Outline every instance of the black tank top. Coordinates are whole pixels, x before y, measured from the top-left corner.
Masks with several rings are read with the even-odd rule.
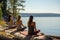
[[[30,26],[28,29],[28,33],[30,34],[34,34],[34,27]]]

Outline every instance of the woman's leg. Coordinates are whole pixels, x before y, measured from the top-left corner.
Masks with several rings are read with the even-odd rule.
[[[40,30],[37,30],[35,33],[35,35],[38,35],[36,34],[40,32]]]
[[[24,31],[25,28],[26,30],[26,27],[24,27],[20,30],[23,31]]]

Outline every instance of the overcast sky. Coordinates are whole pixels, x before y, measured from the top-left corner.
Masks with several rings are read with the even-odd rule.
[[[26,0],[25,5],[25,11],[22,12],[29,13],[60,13],[60,0]]]

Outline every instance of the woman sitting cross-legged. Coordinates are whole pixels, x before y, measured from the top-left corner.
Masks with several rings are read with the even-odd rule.
[[[15,24],[16,24],[17,28],[17,30],[22,31],[26,28],[23,24],[21,18],[21,16],[18,16],[18,18]]]
[[[5,29],[4,30],[12,29],[16,27],[14,24],[13,16],[11,15],[9,15],[9,18],[7,23],[8,25],[9,26]]]
[[[16,29],[13,33],[12,31],[13,35],[15,32],[21,31],[25,31],[23,30],[27,28],[23,25],[21,18],[21,16],[18,16],[17,21],[16,20],[15,24],[17,27],[17,31]]]
[[[37,23],[33,22],[33,16],[31,15],[28,22],[28,34],[31,35],[38,35],[36,34],[40,32],[41,31],[36,29],[36,24]]]

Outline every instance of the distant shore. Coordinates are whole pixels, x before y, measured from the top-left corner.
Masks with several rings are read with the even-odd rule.
[[[30,17],[28,16],[33,15],[35,17],[60,17],[60,14],[50,13],[21,13],[20,15],[23,17]]]

